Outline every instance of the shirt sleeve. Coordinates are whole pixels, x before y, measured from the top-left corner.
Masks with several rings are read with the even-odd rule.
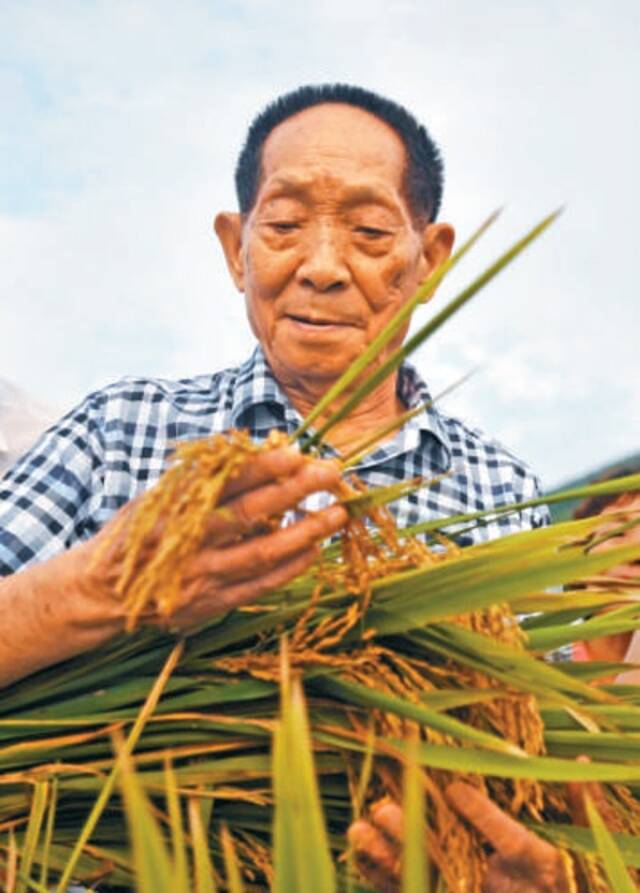
[[[99,498],[102,490],[104,443],[101,423],[105,397],[98,392],[91,395],[42,435],[35,445],[0,479],[0,577],[12,574],[34,563],[49,559],[91,534],[89,521],[92,502]]]

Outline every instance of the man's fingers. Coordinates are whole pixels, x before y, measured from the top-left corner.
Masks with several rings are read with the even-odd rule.
[[[398,848],[389,842],[379,829],[369,822],[360,820],[353,823],[348,830],[348,838],[358,869],[363,875],[379,893],[397,893],[400,888],[400,865]]]
[[[212,515],[205,539],[212,543],[221,538],[228,539],[245,534],[262,526],[272,517],[296,508],[300,502],[312,493],[331,490],[340,479],[340,470],[336,463],[319,460],[315,460],[306,463],[284,479],[269,483],[246,492],[227,501]]]
[[[271,533],[251,538],[234,545],[221,548],[205,549],[190,561],[185,571],[185,583],[197,577],[212,577],[222,584],[245,579],[254,579],[323,539],[338,531],[347,521],[347,511],[341,506],[336,504],[315,513],[311,513],[296,523]]]
[[[372,806],[370,811],[371,821],[391,842],[401,845],[404,837],[404,817],[402,808],[399,804],[390,800],[384,800]]]
[[[225,610],[229,610],[254,601],[275,589],[286,584],[305,571],[318,557],[318,548],[314,546],[283,562],[272,570],[256,579],[226,587],[221,591],[226,603]]]
[[[188,590],[185,599],[185,605],[177,610],[170,618],[169,626],[185,629],[203,622],[217,615],[256,601],[262,596],[271,591],[285,585],[307,569],[317,557],[318,549],[314,547],[299,554],[258,578],[223,587],[217,586],[190,598]]]
[[[523,827],[519,822],[509,816],[480,791],[468,783],[457,781],[450,784],[445,791],[446,798],[450,805],[482,834],[487,841],[506,859],[519,859],[526,853],[532,860],[543,859],[555,859],[556,851],[554,847]]]
[[[237,496],[246,491],[250,491],[267,483],[277,481],[296,473],[309,460],[294,447],[283,447],[257,453],[225,484],[221,500],[226,501]]]

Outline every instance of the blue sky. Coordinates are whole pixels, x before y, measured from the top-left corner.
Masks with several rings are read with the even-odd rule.
[[[252,115],[275,94],[304,82],[349,80],[401,100],[425,121],[443,149],[448,170],[443,214],[464,236],[498,204],[506,209],[495,230],[438,296],[439,305],[515,237],[551,209],[565,203],[565,214],[549,233],[418,354],[416,362],[436,392],[477,364],[482,370],[445,404],[447,409],[492,433],[530,462],[550,485],[640,448],[640,397],[638,387],[638,319],[635,273],[640,144],[636,91],[639,78],[640,5],[620,0],[613,9],[600,2],[385,2],[284,3],[277,0],[126,2],[0,2],[0,100],[4,115],[0,139],[0,374],[64,410],[91,389],[126,374],[181,376],[223,367],[242,359],[251,346],[241,299],[232,289],[210,228],[215,210],[234,207],[233,163]]]

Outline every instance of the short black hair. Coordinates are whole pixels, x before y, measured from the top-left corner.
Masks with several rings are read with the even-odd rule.
[[[241,213],[249,213],[255,202],[260,178],[262,149],[267,138],[275,127],[296,114],[313,106],[326,103],[338,103],[351,105],[367,111],[386,123],[396,132],[403,142],[407,155],[407,164],[405,172],[405,193],[413,216],[417,221],[435,221],[441,205],[443,185],[443,163],[440,151],[424,126],[400,104],[360,87],[339,83],[330,84],[302,86],[275,99],[254,118],[249,128],[245,142],[238,159],[235,174],[236,192]]]

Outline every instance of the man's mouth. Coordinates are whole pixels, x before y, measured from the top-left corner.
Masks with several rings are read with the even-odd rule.
[[[301,314],[287,314],[286,318],[299,325],[317,329],[325,329],[339,327],[350,327],[354,325],[350,321],[336,320],[328,318],[303,315]]]

